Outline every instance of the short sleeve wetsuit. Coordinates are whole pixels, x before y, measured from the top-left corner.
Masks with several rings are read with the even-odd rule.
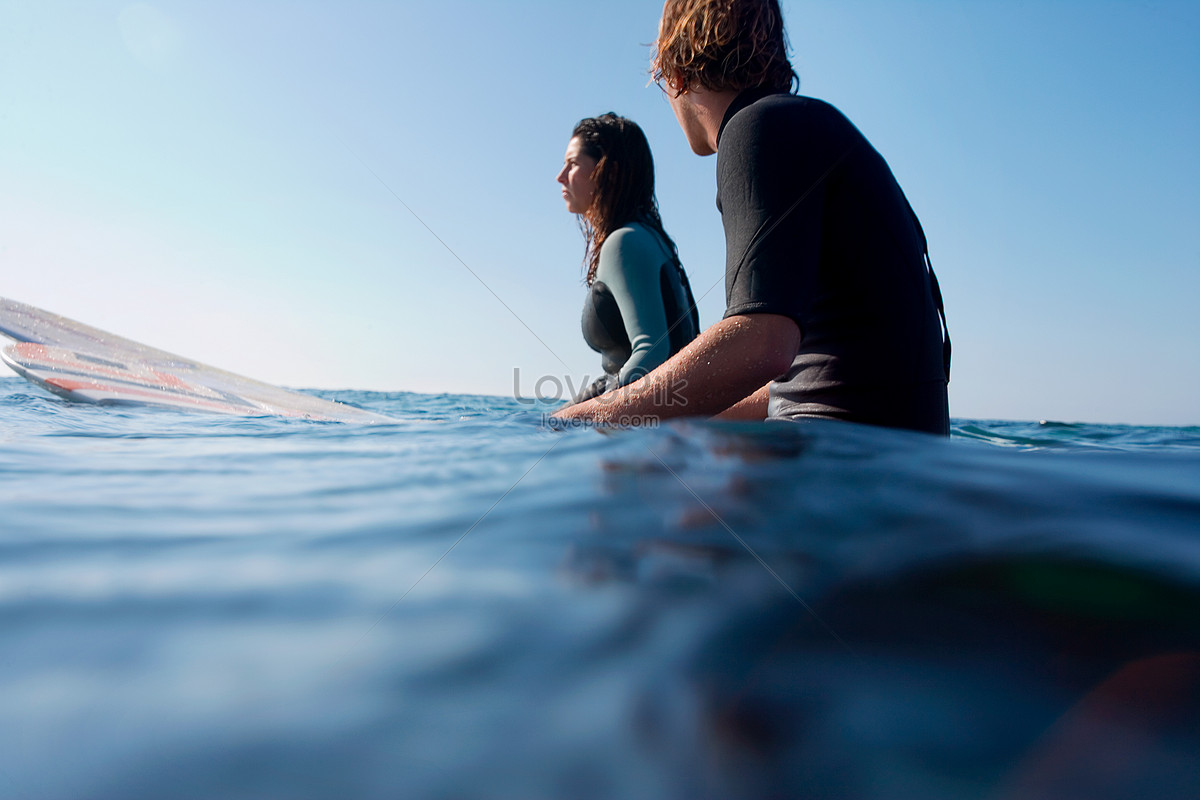
[[[753,91],[740,94],[726,113],[718,135],[717,200],[726,235],[726,316],[768,312],[789,317],[798,324],[802,340],[790,370],[770,385],[769,418],[823,417],[946,434],[949,424],[947,393],[949,351],[935,278],[928,267],[923,232],[888,165],[849,120],[826,102],[784,93]]]
[[[613,231],[602,244],[596,273],[585,303],[582,318],[584,340],[602,356],[603,375],[578,394],[574,400],[578,402],[632,382],[652,371],[694,338],[698,332],[698,320],[693,299],[684,272],[672,250],[653,229],[635,222]]]

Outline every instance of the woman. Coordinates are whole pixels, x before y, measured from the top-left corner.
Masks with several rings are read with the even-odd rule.
[[[557,177],[568,211],[578,214],[586,243],[584,266],[589,289],[582,316],[583,338],[601,356],[605,374],[578,393],[572,402],[581,402],[641,378],[676,353],[700,332],[696,305],[673,242],[663,228],[655,198],[653,162],[649,146],[641,129],[633,121],[610,113],[578,122],[566,150],[563,168]]]

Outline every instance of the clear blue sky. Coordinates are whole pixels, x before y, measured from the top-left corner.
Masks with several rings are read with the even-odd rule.
[[[553,182],[576,119],[613,109],[642,123],[655,151],[662,213],[690,272],[706,326],[723,311],[723,240],[714,201],[714,160],[692,156],[657,88],[647,86],[646,63],[662,5],[648,2],[282,2],[186,0],[145,3],[0,0],[0,293],[232,371],[289,386],[497,394],[532,393],[539,376],[577,383],[599,367],[579,334],[581,237]],[[886,157],[925,224],[956,344],[951,413],[957,417],[1200,425],[1200,4],[1194,2],[938,0],[791,0],[783,4],[802,91],[839,105]]]

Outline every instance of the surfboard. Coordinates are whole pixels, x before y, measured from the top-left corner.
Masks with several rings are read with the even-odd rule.
[[[25,379],[71,402],[143,405],[190,411],[247,416],[271,415],[326,421],[370,423],[391,422],[391,418],[362,409],[275,386],[196,362],[13,300],[0,297],[0,333],[16,341],[0,351],[0,359]]]

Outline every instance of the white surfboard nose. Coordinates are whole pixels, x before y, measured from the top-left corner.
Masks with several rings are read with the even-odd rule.
[[[198,363],[18,302],[0,297],[0,333],[17,341],[0,352],[3,362],[28,381],[72,402],[147,405],[190,411],[249,416],[274,415],[324,421],[378,423],[395,421],[383,415],[281,388]]]

